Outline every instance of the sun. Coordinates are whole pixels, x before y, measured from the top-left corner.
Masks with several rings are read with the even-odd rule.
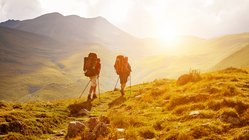
[[[158,30],[157,34],[157,38],[162,41],[169,43],[172,43],[177,41],[177,34],[176,30],[172,27],[162,27]]]

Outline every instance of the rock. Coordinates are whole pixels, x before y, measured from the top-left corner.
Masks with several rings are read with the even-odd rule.
[[[9,127],[8,123],[3,123],[5,124],[0,124],[0,133],[1,135],[9,133],[8,132],[8,125]]]
[[[142,97],[142,95],[139,95],[135,96],[136,99],[138,99]]]
[[[68,126],[68,131],[66,137],[66,139],[75,138],[77,136],[81,136],[83,133],[85,129],[85,125],[82,123],[78,121],[72,121],[74,122],[70,122]]]
[[[1,124],[0,125],[0,134],[7,134],[9,132],[17,132],[22,133],[24,129],[24,125],[19,121],[12,121],[14,122],[9,122]]]
[[[104,116],[100,116],[99,119],[99,121],[105,123],[106,124],[110,124],[110,119],[108,117]]]
[[[102,122],[100,123],[94,128],[93,132],[96,136],[97,138],[101,136],[105,137],[110,133],[110,129],[108,127],[105,123]]]
[[[93,130],[97,125],[99,121],[97,117],[93,117],[89,119],[88,124],[88,128],[91,130],[89,131],[93,131]]]
[[[227,123],[228,122],[232,124],[236,125],[240,124],[240,119],[235,117],[230,117],[230,115],[227,119]]]
[[[96,137],[95,133],[91,132],[89,132],[86,138],[88,140],[96,140],[97,137]]]
[[[221,121],[235,125],[239,125],[241,122],[240,123],[240,119],[238,115],[238,114],[232,111],[228,112],[223,112],[220,117]]]
[[[117,128],[117,131],[120,132],[124,132],[126,130],[123,128]]]
[[[201,113],[198,111],[191,111],[189,114],[189,116],[193,116],[198,115]]]
[[[23,130],[23,126],[21,122],[19,121],[13,121],[15,122],[10,122],[9,125],[9,131],[12,132],[20,132],[20,134]]]

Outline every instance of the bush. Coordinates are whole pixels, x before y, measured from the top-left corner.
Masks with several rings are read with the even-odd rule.
[[[180,85],[184,85],[190,82],[196,82],[201,80],[200,71],[196,70],[190,70],[189,74],[185,74],[179,77],[177,81],[177,85],[182,86]]]
[[[153,130],[149,128],[142,128],[139,132],[141,137],[145,138],[146,139],[151,139],[155,137],[155,133],[154,130]]]

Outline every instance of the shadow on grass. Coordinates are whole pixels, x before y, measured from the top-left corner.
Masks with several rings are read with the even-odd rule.
[[[126,100],[126,98],[122,96],[121,96],[117,98],[108,104],[109,108],[111,108],[115,106],[119,105],[125,102]]]
[[[70,116],[76,117],[81,116],[88,115],[89,111],[91,111],[92,107],[92,101],[94,100],[88,100],[83,102],[77,103],[75,103],[68,106],[68,108],[70,111],[69,117]]]

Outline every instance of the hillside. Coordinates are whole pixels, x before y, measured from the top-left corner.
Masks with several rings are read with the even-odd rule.
[[[249,102],[248,98],[249,94],[249,69],[228,68],[224,70],[201,74],[192,72],[176,80],[163,79],[137,85],[131,87],[131,94],[127,86],[125,97],[120,97],[119,91],[111,91],[101,94],[101,98],[94,100],[91,104],[90,112],[84,111],[89,115],[83,116],[73,117],[67,107],[71,104],[82,106],[85,99],[71,99],[49,102],[32,102],[24,104],[1,102],[0,109],[0,127],[1,137],[17,137],[21,139],[29,138],[34,139],[64,139],[67,133],[67,126],[70,121],[78,121],[84,123],[86,128],[77,137],[84,137],[95,132],[100,138],[107,137],[115,139],[119,138],[132,139],[190,139],[235,139],[237,140],[249,138],[248,128],[249,122]],[[110,125],[101,124],[101,130],[97,129],[89,129],[92,125],[99,128],[97,124],[93,125],[91,122],[95,120],[94,118],[101,116],[107,116],[110,120]],[[103,117],[99,120],[108,124],[109,121],[103,121]],[[107,133],[98,133],[103,131]],[[14,130],[13,126],[16,126]]]
[[[25,95],[26,90],[28,90],[28,86],[32,86],[31,83],[35,86],[37,84],[42,84],[42,78],[48,78],[53,82],[49,77],[51,77],[51,75],[44,76],[39,70],[45,67],[48,68],[43,72],[46,73],[46,70],[54,71],[53,76],[57,76],[63,79],[63,75],[60,71],[61,69],[59,63],[56,63],[60,58],[65,57],[65,52],[68,48],[50,38],[29,33],[0,27],[0,47],[1,57],[0,55],[1,77],[0,81],[1,86],[1,90],[0,95],[1,99],[7,99],[11,100],[15,98],[17,99]],[[18,94],[15,93],[18,91]]]
[[[17,101],[40,100],[51,100],[78,96],[87,80],[84,76],[82,72],[83,57],[86,56],[89,51],[99,52],[100,57],[105,57],[105,55],[112,56],[110,51],[97,44],[75,44],[71,46],[66,45],[48,37],[22,31],[0,27],[0,50],[1,54],[0,59],[0,86],[1,84],[0,92],[0,100]],[[106,71],[107,65],[109,68],[112,63],[108,62],[109,58],[107,61],[103,61],[103,71]],[[72,93],[63,94],[62,91],[67,91]],[[103,78],[103,82],[108,81]]]
[[[26,20],[20,21],[15,21],[11,20],[1,23],[0,22],[0,26],[19,30],[41,35],[49,37],[68,45],[71,45],[71,43],[95,43],[103,45],[108,47],[113,50],[120,51],[124,51],[128,53],[133,53],[134,50],[140,48],[141,44],[139,39],[121,30],[109,22],[105,19],[101,17],[91,18],[85,18],[74,15],[64,16],[59,13],[50,13],[38,17],[33,19]]]
[[[78,96],[88,80],[82,73],[83,58],[90,52],[96,52],[101,59],[103,67],[101,72],[100,79],[101,91],[106,91],[114,88],[117,77],[113,67],[116,55],[121,54],[127,55],[132,68],[132,84],[138,84],[144,82],[148,82],[162,77],[175,78],[179,75],[187,72],[191,69],[198,69],[202,71],[208,71],[224,59],[247,46],[249,39],[249,33],[228,35],[212,39],[203,39],[192,36],[182,36],[176,44],[159,41],[155,39],[139,39],[119,29],[102,17],[90,18],[85,18],[77,16],[64,16],[58,13],[49,13],[33,19],[20,21],[12,20],[0,23],[0,64],[1,68],[0,81],[0,99],[12,101],[45,100],[52,100]],[[233,64],[232,66],[239,66],[244,63],[247,57],[246,52],[240,62],[228,59],[226,63]],[[62,91],[66,91],[71,94],[62,94]],[[229,66],[224,65],[223,69]]]
[[[247,46],[234,53],[221,61],[221,62],[216,65],[215,65],[214,69],[220,69],[228,67],[248,67],[249,65],[249,47],[247,44]]]

